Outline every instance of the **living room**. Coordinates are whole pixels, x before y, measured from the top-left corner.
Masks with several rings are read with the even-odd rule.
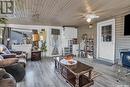
[[[2,0],[0,4],[1,8],[0,9],[1,12],[0,17],[0,87],[129,87],[130,85],[130,32],[129,28],[130,18],[130,1],[126,0],[122,3],[121,0],[107,1],[109,0],[101,0],[97,1],[91,0],[70,0],[33,0]]]

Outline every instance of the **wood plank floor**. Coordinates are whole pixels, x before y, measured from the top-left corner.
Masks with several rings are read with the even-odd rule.
[[[18,83],[17,82],[17,87],[70,87],[67,83],[58,77],[54,70],[54,62],[53,58],[42,58],[42,60],[40,61],[28,61],[28,63],[26,69],[26,75],[24,80]],[[120,82],[117,82],[117,76],[114,71],[112,66],[109,66],[97,63],[92,61],[92,60],[85,58],[75,58],[78,60],[86,64],[93,66],[96,71],[102,73],[102,75],[98,77],[97,76],[94,80],[94,85],[90,87],[130,87],[130,82],[125,80],[121,80]]]

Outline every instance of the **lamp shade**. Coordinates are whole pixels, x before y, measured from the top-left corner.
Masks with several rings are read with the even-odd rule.
[[[32,41],[39,41],[39,35],[37,34],[33,34],[32,37]]]
[[[40,32],[40,40],[44,40],[42,41],[46,40],[46,33],[47,32],[44,31]]]

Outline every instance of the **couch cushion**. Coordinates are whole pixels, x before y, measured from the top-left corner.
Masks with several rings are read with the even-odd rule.
[[[16,82],[18,82],[22,80],[23,80],[23,79],[25,75],[25,68],[23,66],[22,67],[20,63],[16,63],[18,64],[13,64],[15,65],[5,67],[6,72],[7,72],[13,76],[15,78]]]
[[[6,72],[3,68],[0,68],[0,81],[2,79]]]
[[[0,67],[3,67],[11,65],[17,62],[18,62],[18,58],[10,58],[8,59],[1,59],[0,62]]]
[[[1,55],[4,59],[11,58],[16,58],[16,55],[14,54],[1,54]]]
[[[1,80],[0,81],[0,87],[16,87],[16,81],[15,80],[10,74],[6,73],[5,74]]]

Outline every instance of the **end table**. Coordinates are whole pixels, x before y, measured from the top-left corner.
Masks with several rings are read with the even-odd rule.
[[[32,61],[37,60],[35,61],[40,60],[41,60],[41,51],[31,51],[31,59]]]

